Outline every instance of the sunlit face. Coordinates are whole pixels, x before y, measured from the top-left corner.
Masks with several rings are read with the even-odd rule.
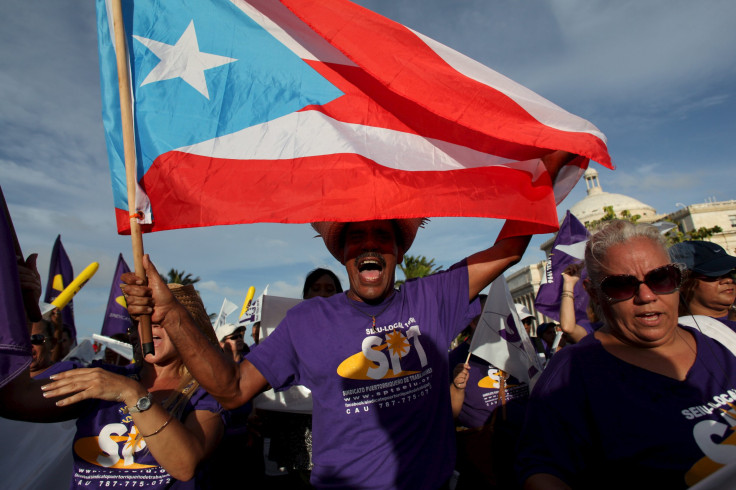
[[[307,293],[305,299],[308,299],[316,297],[324,297],[326,298],[334,295],[337,290],[333,278],[328,274],[324,274],[313,283]]]
[[[604,315],[613,335],[625,343],[642,347],[655,347],[663,344],[670,340],[674,334],[677,326],[679,292],[657,295],[645,284],[639,284],[638,292],[631,299],[615,302],[610,301],[594,286],[590,291],[601,305]],[[669,264],[670,259],[663,249],[649,239],[640,237],[623,244],[611,246],[602,264],[604,268],[604,275],[628,274],[642,280],[647,273],[653,269]]]
[[[736,286],[731,275],[725,275],[718,278],[699,278],[696,276],[690,302],[690,308],[699,311],[708,311],[714,316],[725,316],[728,312],[728,308],[733,304],[736,299]]]
[[[146,356],[145,361],[153,364],[167,364],[173,361],[179,361],[179,354],[164,328],[159,325],[154,323],[152,326],[152,335],[154,350],[155,352],[153,357],[149,356]],[[139,328],[139,337],[140,335],[140,326]]]
[[[350,284],[349,295],[352,299],[369,303],[378,303],[389,295],[394,290],[394,278],[396,265],[402,260],[403,254],[398,247],[393,224],[388,220],[375,220],[370,221],[350,223],[346,226],[343,261],[347,271]]]

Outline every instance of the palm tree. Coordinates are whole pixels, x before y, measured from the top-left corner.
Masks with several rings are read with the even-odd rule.
[[[442,270],[443,266],[436,266],[433,259],[428,259],[424,256],[419,256],[405,255],[402,264],[398,264],[397,266],[403,273],[406,280],[410,279],[414,278],[423,277],[433,274]],[[396,280],[396,287],[401,285],[406,281],[404,280]]]
[[[200,281],[200,277],[192,278],[192,274],[187,273],[183,270],[180,271],[173,268],[168,272],[167,283],[175,283],[185,285],[194,284]]]

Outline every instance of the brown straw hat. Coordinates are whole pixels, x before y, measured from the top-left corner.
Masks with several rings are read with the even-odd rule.
[[[218,342],[213,328],[211,322],[200,297],[192,284],[184,285],[173,283],[167,284],[175,298],[187,309],[195,324],[213,345],[220,347]]]
[[[312,227],[316,230],[323,239],[330,253],[342,264],[343,244],[341,244],[341,236],[344,229],[348,222],[323,221],[311,223]],[[404,254],[408,251],[415,238],[418,228],[423,227],[428,220],[427,218],[409,218],[405,219],[391,219],[396,224],[399,234],[397,238],[398,243]]]

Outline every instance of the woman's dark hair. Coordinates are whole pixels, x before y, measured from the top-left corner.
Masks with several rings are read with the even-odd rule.
[[[343,290],[339,279],[334,272],[328,269],[322,268],[316,268],[309,273],[306,278],[304,283],[303,290],[302,298],[305,299],[308,293],[312,287],[314,283],[322,277],[326,275],[332,279],[335,286],[335,292],[340,294]]]

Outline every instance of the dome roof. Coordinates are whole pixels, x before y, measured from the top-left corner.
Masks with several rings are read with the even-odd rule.
[[[608,206],[613,206],[614,211],[618,216],[622,211],[627,210],[633,215],[639,214],[645,222],[649,221],[656,216],[656,211],[653,207],[649,206],[634,198],[625,195],[605,192],[601,188],[598,178],[598,172],[592,168],[588,168],[584,174],[588,195],[570,208],[570,212],[584,224],[602,218],[605,214],[604,208]]]

